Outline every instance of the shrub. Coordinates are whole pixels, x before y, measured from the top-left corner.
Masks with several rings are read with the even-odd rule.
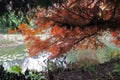
[[[4,32],[5,30],[5,34],[6,33],[8,29],[17,29],[17,28],[21,23],[26,22],[27,23],[28,22],[27,19],[26,15],[23,13],[22,12],[18,15],[16,15],[14,11],[13,12],[7,13],[0,17],[0,30]]]

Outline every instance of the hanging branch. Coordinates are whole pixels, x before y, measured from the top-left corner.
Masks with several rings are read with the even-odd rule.
[[[31,53],[34,57],[34,55],[38,54],[39,51],[44,50],[51,52],[51,56],[50,57],[51,59],[59,56],[62,55],[74,47],[81,45],[85,48],[83,44],[80,43],[84,42],[83,43],[87,40],[89,43],[87,43],[87,49],[89,46],[88,44],[92,44],[93,48],[97,49],[95,45],[99,46],[99,43],[96,43],[97,40],[96,37],[97,36],[99,32],[107,30],[105,29],[108,28],[116,28],[118,25],[120,21],[119,11],[120,5],[119,7],[120,0],[109,0],[111,1],[105,0],[66,0],[62,3],[58,3],[60,4],[55,3],[51,8],[47,9],[40,10],[40,15],[36,18],[33,20],[37,22],[36,23],[38,27],[38,31],[44,31],[47,29],[51,29],[50,34],[54,36],[50,36],[50,38],[45,41],[40,40],[40,39],[34,35],[32,36],[35,36],[34,38],[30,36],[31,38],[27,40],[26,41],[26,42],[31,40],[35,42],[34,44],[29,46],[29,52],[31,51],[30,55]],[[33,32],[37,32],[34,30],[33,28]],[[28,30],[25,31],[29,32]],[[95,40],[92,40],[93,39]],[[89,42],[90,41],[92,42]]]

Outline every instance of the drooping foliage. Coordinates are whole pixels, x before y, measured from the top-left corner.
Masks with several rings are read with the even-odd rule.
[[[24,24],[23,24],[19,26],[19,30],[25,37],[25,42],[28,47],[29,52],[30,56],[32,56],[36,55],[41,51],[47,51],[51,52],[51,56],[49,57],[50,59],[53,58],[60,56],[61,56],[68,51],[72,49],[87,48],[97,49],[99,47],[105,46],[97,39],[97,35],[101,35],[101,33],[109,28],[112,36],[115,37],[114,41],[112,42],[116,44],[116,46],[119,46],[120,28],[119,30],[120,24],[120,1],[118,0],[65,0],[61,3],[62,2],[55,3],[51,6],[50,6],[46,9],[42,8],[36,13],[34,19],[33,17],[34,22],[37,27],[37,28],[32,29],[28,28],[28,25]],[[41,38],[41,34],[47,34],[45,33],[49,33],[49,36],[44,39]]]

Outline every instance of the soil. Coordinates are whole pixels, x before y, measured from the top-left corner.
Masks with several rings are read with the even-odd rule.
[[[53,74],[51,80],[120,80],[120,59],[116,59],[118,60],[112,60],[109,62],[105,62],[107,63],[92,66],[81,68],[77,68],[64,70],[62,71],[59,69],[54,72],[52,72]]]

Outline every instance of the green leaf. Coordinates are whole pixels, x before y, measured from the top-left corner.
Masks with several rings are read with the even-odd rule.
[[[7,71],[13,73],[17,73],[17,74],[21,73],[21,69],[22,70],[20,66],[16,65],[13,66]]]

